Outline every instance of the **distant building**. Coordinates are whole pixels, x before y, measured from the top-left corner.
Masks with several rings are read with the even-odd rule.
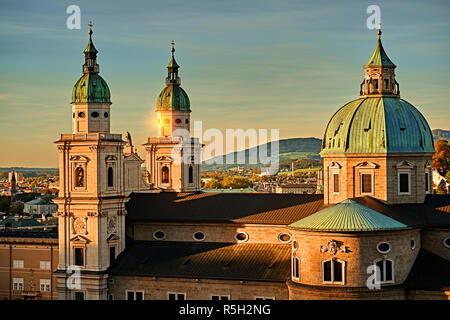
[[[13,179],[14,178],[17,183],[20,183],[24,181],[24,178],[23,173],[22,173],[14,170],[8,173],[8,181],[11,183]]]
[[[8,299],[13,300],[57,300],[57,294],[55,276],[51,272],[57,269],[58,259],[58,237],[57,233],[40,232],[10,231],[4,231],[0,230],[0,300]]]
[[[316,184],[308,183],[299,183],[295,184],[288,184],[278,185],[275,189],[275,193],[281,193],[300,194],[311,194],[315,193],[317,188]]]
[[[49,203],[42,198],[38,198],[33,200],[32,200],[25,203],[24,206],[23,212],[32,215],[52,215],[57,212],[57,206],[51,199]]]

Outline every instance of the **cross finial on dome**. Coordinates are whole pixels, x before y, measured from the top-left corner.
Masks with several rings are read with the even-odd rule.
[[[171,52],[173,57],[175,50],[174,45],[175,47],[175,43],[174,40],[172,40],[171,45]]]
[[[378,39],[381,39],[381,33],[382,35],[381,26],[381,18],[379,22],[378,33]]]
[[[88,35],[89,34],[91,36],[93,32],[92,29],[93,25],[91,20],[88,25],[89,27]]]

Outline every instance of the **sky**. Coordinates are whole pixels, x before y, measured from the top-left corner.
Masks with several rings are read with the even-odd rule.
[[[88,22],[93,20],[93,41],[97,49],[101,75],[108,83],[111,93],[111,133],[130,132],[142,158],[146,156],[142,147],[148,137],[156,135],[155,116],[156,99],[163,87],[170,55],[170,42],[174,39],[182,84],[191,101],[191,121],[203,120],[203,129],[279,129],[280,138],[305,137],[321,137],[330,118],[342,105],[357,98],[363,73],[362,66],[372,54],[377,40],[376,30],[369,30],[366,25],[368,5],[379,5],[381,12],[383,45],[390,58],[397,66],[396,72],[402,98],[416,106],[427,119],[432,129],[450,129],[449,103],[450,99],[450,1],[395,1],[235,0],[222,1],[210,0],[69,1],[57,0],[26,1],[22,0],[1,0],[0,9],[0,166],[58,167],[57,149],[54,144],[60,133],[71,133],[71,95],[73,86],[80,76],[84,50],[88,40]],[[78,5],[81,10],[81,29],[69,30],[66,26],[68,5]]]

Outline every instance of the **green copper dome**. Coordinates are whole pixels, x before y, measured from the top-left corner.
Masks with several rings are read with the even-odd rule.
[[[72,103],[106,103],[111,104],[110,97],[110,91],[106,82],[99,74],[99,67],[97,63],[96,58],[98,52],[92,41],[92,29],[90,28],[89,31],[89,41],[87,46],[84,51],[85,59],[85,63],[83,66],[83,75],[78,80],[74,86],[72,93]],[[92,27],[91,23],[90,27]]]
[[[163,89],[158,97],[157,102],[156,110],[159,111],[190,111],[190,103],[189,98],[187,94],[180,86],[176,85],[169,85]]]
[[[372,97],[374,98],[361,98],[347,103],[334,114],[328,124],[324,135],[321,154],[346,153],[384,153],[407,152],[435,152],[432,134],[427,122],[421,113],[411,104],[401,98]]]
[[[186,111],[190,112],[190,103],[189,98],[187,94],[180,86],[181,81],[178,75],[178,70],[180,67],[175,60],[174,55],[175,50],[174,45],[176,44],[172,41],[171,55],[171,59],[167,67],[168,71],[168,75],[166,79],[166,86],[161,92],[158,97],[156,107],[156,111]]]
[[[72,96],[72,103],[85,103],[89,102],[98,103],[111,103],[110,98],[110,91],[108,86],[105,80],[101,76],[96,73],[87,73],[82,76],[79,79],[76,83],[73,89]]]
[[[350,199],[347,199],[339,203],[328,207],[289,225],[291,227],[298,229],[316,231],[345,232],[359,232],[372,231],[395,230],[407,229],[408,227],[404,224],[382,214]]]

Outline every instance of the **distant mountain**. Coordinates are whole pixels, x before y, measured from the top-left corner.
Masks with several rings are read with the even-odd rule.
[[[320,159],[319,153],[321,149],[322,139],[312,138],[295,138],[279,140],[279,160],[280,162],[293,159]],[[207,160],[202,163],[202,171],[221,170],[227,170],[238,166],[244,168],[259,168],[263,166],[258,156],[258,160],[256,164],[249,164],[249,155],[254,153],[259,156],[259,147],[267,147],[267,156],[270,157],[271,153],[270,143],[264,145],[251,148],[237,152],[230,153],[225,155],[215,157]],[[226,157],[232,157],[234,164],[226,164]],[[246,163],[237,163],[238,157],[244,157]],[[217,164],[221,159],[223,164]]]
[[[434,141],[442,139],[450,141],[450,130],[434,129],[436,130],[432,130],[433,137]]]

